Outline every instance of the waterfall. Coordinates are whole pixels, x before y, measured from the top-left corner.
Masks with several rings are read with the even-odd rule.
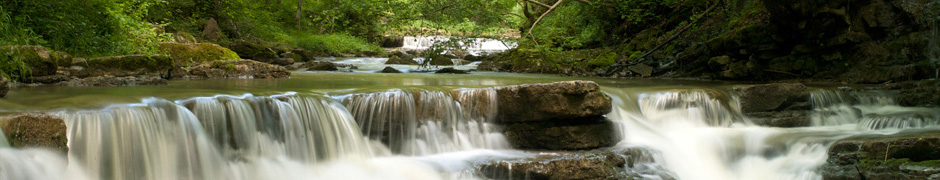
[[[344,102],[359,124],[366,136],[383,142],[388,145],[393,152],[406,155],[426,155],[465,150],[480,149],[506,149],[510,146],[496,126],[490,123],[494,119],[496,111],[496,98],[495,89],[491,88],[481,89],[463,89],[452,92],[430,91],[407,91],[399,90],[375,93],[351,95],[344,98]]]
[[[489,54],[501,52],[516,47],[515,43],[509,43],[494,39],[484,38],[468,38],[467,43],[459,43],[462,49],[473,55]],[[436,43],[445,42],[453,39],[449,37],[436,36],[422,37],[406,36],[404,39],[404,44],[402,49],[407,50],[425,50],[431,47]]]
[[[897,111],[899,108],[893,97],[883,92],[849,92],[842,90],[816,90],[811,92],[810,99],[814,109],[811,118],[813,126],[829,126],[851,124],[857,124],[861,122],[867,114],[874,114]]]
[[[615,110],[606,116],[617,123],[623,140],[616,147],[646,147],[661,152],[661,156],[653,161],[669,170],[673,171],[678,179],[821,179],[815,170],[826,162],[828,146],[834,141],[845,136],[842,132],[854,129],[803,129],[795,131],[785,129],[761,127],[750,125],[741,113],[736,98],[729,92],[708,89],[702,90],[681,90],[661,92],[635,92],[629,89],[603,88],[604,92],[612,96]]]

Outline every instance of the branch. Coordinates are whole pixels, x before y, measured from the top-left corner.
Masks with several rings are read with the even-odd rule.
[[[597,4],[605,6],[612,7],[613,5],[608,3],[600,2],[595,3]],[[577,1],[590,4],[596,4],[594,3],[589,1],[585,0],[575,0]]]
[[[551,8],[552,7],[548,5],[534,0],[528,0],[526,1],[531,2],[533,3],[547,8]]]
[[[664,42],[656,46],[641,56],[635,59],[635,60],[639,61],[644,59],[660,48],[672,41],[676,39],[683,33],[691,27],[692,27],[692,25],[705,18],[706,15],[716,7],[720,3],[716,3],[713,5],[704,12],[696,19],[688,24]]]
[[[562,3],[565,1],[563,0],[558,0],[555,4],[550,7],[536,20],[528,30],[528,31],[526,34],[526,36],[531,36],[531,34],[533,30],[540,21],[542,19],[548,14],[550,13]],[[534,40],[534,37],[533,38]]]

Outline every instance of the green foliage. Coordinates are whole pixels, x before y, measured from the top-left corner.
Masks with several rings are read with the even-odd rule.
[[[617,55],[617,54],[613,52],[609,52],[600,55],[593,59],[588,62],[588,66],[589,65],[593,67],[606,67],[616,63]]]
[[[29,66],[24,59],[14,56],[14,52],[10,51],[0,52],[0,75],[7,77],[15,81],[21,81],[25,79],[31,75],[31,70]]]
[[[145,14],[147,7],[160,2],[156,0],[132,0],[128,1],[108,0],[72,0],[50,1],[14,0],[0,2],[0,6],[4,8],[3,14],[10,17],[3,21],[9,21],[11,25],[2,25],[8,27],[12,26],[18,30],[15,44],[29,44],[36,43],[53,49],[62,50],[72,54],[83,56],[92,56],[137,53],[155,53],[156,42],[166,40],[168,36],[157,31],[152,24],[142,21],[141,17]]]
[[[360,38],[343,34],[330,34],[328,35],[310,35],[297,38],[293,40],[293,44],[302,48],[316,52],[331,53],[329,54],[338,53],[356,54],[366,52],[382,52],[381,47],[366,41]]]
[[[162,43],[160,46],[160,51],[172,57],[177,65],[185,65],[195,63],[199,63],[217,60],[236,60],[241,59],[236,53],[228,49],[215,44],[205,43],[190,44],[172,43]]]

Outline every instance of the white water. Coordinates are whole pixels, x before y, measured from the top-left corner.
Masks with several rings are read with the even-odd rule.
[[[462,48],[472,55],[490,54],[504,51],[516,47],[516,43],[504,42],[499,40],[486,38],[469,38],[467,43],[460,43]],[[436,43],[443,42],[450,40],[450,37],[434,36],[421,37],[407,36],[404,38],[402,50],[426,50]]]
[[[511,150],[498,126],[491,124],[496,112],[496,91],[490,88],[448,91],[402,90],[331,97],[315,94],[254,95],[201,97],[175,101],[151,98],[139,104],[114,105],[102,110],[53,112],[67,121],[70,152],[66,158],[50,150],[34,149],[13,149],[0,142],[0,179],[478,179],[476,164],[500,160],[534,157],[535,153]],[[740,110],[740,106],[733,93],[714,89],[653,90],[638,88],[605,88],[604,91],[613,97],[614,109],[607,117],[617,123],[622,141],[611,150],[630,153],[631,165],[623,171],[641,175],[635,178],[652,179],[821,179],[816,169],[825,163],[828,147],[833,141],[855,134],[869,133],[888,134],[904,129],[936,127],[939,117],[934,109],[898,107],[888,95],[873,93],[852,93],[822,90],[812,92],[814,126],[801,128],[772,128],[753,125]]]

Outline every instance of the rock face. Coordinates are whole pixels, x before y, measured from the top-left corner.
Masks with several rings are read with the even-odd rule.
[[[184,66],[196,63],[196,64],[204,62],[219,60],[237,60],[241,59],[236,53],[226,48],[216,44],[206,43],[190,43],[186,44],[182,43],[177,43],[165,42],[160,44],[159,49],[163,52],[167,54],[173,59],[176,66]]]
[[[749,116],[753,122],[759,125],[775,127],[803,127],[811,124],[808,110],[812,109],[809,101],[809,93],[803,84],[795,83],[773,83],[735,89],[739,94],[741,109],[745,115]]]
[[[896,135],[870,135],[853,137],[837,141],[829,148],[827,164],[821,167],[820,171],[824,179],[866,179],[870,180],[893,179],[930,179],[940,176],[940,133],[934,132],[914,132],[904,131],[908,133]]]
[[[3,131],[5,136],[9,139],[11,146],[16,147],[34,147],[51,148],[61,150],[67,153],[67,133],[64,121],[60,118],[41,114],[26,113],[13,116],[0,118],[0,127]]]
[[[569,81],[553,83],[511,86],[497,88],[498,109],[495,122],[505,125],[504,133],[512,145],[521,149],[560,150],[579,150],[592,149],[611,146],[618,141],[613,129],[614,125],[603,117],[612,110],[610,97],[600,91],[597,83],[586,81]]]
[[[669,180],[676,179],[673,173],[653,162],[649,151],[629,149],[621,152],[617,152],[606,150],[570,153],[562,153],[554,155],[544,155],[539,157],[515,160],[494,162],[481,165],[478,169],[485,177],[493,179],[515,179],[548,180],[601,179],[660,179]]]
[[[593,149],[610,146],[618,142],[615,126],[612,122],[602,117],[590,117],[581,120],[577,123],[542,122],[536,123],[517,123],[506,125],[504,131],[507,138],[511,141],[514,148],[521,149],[562,150],[584,150]]]
[[[382,70],[381,69],[380,73],[402,73],[402,72],[394,68],[388,66],[386,67]]]
[[[504,123],[530,122],[537,121],[572,119],[577,119],[583,117],[601,116],[611,112],[612,108],[610,97],[600,91],[599,87],[596,83],[588,81],[568,81],[553,83],[511,86],[497,88],[497,95],[499,107],[497,117],[497,122]]]
[[[782,110],[789,107],[795,103],[808,101],[809,95],[804,85],[797,83],[775,83],[735,89],[740,92],[741,107],[743,112],[750,112],[771,111]]]
[[[305,67],[310,71],[334,71],[338,70],[337,66],[333,63],[329,62],[311,61],[309,61],[305,63]]]
[[[893,89],[899,91],[896,97],[897,102],[901,105],[906,106],[931,107],[940,107],[940,80],[926,80],[922,81],[915,81],[896,84],[889,87],[889,89]]]
[[[235,61],[219,60],[218,61],[206,62],[190,67],[188,71],[184,70],[179,70],[172,74],[174,78],[195,79],[235,78],[249,79],[256,78],[288,78],[291,73],[285,68],[280,66],[249,60],[239,60]]]

